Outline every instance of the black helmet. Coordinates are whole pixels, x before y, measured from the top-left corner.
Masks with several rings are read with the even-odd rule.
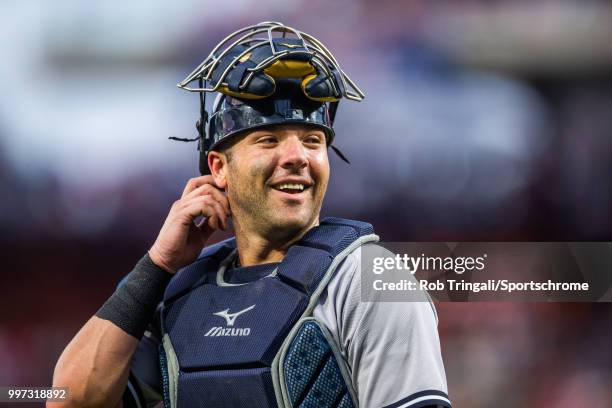
[[[206,150],[215,150],[224,139],[230,138],[247,130],[254,130],[265,126],[289,123],[299,123],[319,127],[326,135],[328,145],[332,143],[334,136],[330,114],[330,103],[313,101],[305,97],[300,90],[287,84],[281,87],[270,97],[254,100],[242,99],[220,93],[214,104],[213,110],[209,119],[208,132],[209,145]]]
[[[200,170],[201,174],[209,174],[207,155],[209,151],[217,149],[223,141],[244,132],[267,126],[286,123],[299,123],[318,127],[326,133],[329,147],[334,139],[333,123],[339,99],[345,97],[352,100],[361,101],[365,95],[340,68],[334,57],[316,38],[280,23],[265,22],[238,30],[219,43],[207,58],[186,79],[177,85],[186,90],[200,93],[201,116],[196,124],[199,134]],[[205,96],[206,92],[220,92],[214,103],[210,119],[205,107]],[[187,85],[197,80],[199,88],[192,88]],[[342,159],[346,159],[332,146]]]

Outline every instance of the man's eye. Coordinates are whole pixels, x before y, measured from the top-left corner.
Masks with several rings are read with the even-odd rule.
[[[304,138],[306,143],[318,144],[322,143],[322,141],[321,137],[314,135]]]

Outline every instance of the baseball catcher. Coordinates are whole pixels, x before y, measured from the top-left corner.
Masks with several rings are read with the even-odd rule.
[[[330,174],[328,155],[330,148],[346,161],[335,145],[334,121],[340,99],[362,101],[364,94],[342,69],[333,54],[317,38],[277,22],[266,22],[238,30],[226,38],[177,86],[200,95],[200,109],[195,140],[198,145],[201,175],[188,181],[180,198],[174,202],[154,244],[103,305],[67,346],[55,367],[54,386],[70,387],[70,406],[261,407],[450,407],[437,330],[437,318],[431,302],[361,302],[361,251],[364,246],[377,246],[378,237],[369,223],[345,219],[319,217]],[[235,236],[210,246],[214,232],[232,227]]]

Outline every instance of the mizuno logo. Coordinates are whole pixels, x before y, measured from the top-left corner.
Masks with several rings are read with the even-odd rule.
[[[250,333],[250,328],[229,328],[217,327],[213,327],[204,335],[207,336],[217,337],[222,336],[248,336]]]
[[[234,313],[229,313],[229,308],[222,311],[213,313],[213,315],[219,316],[225,318],[226,322],[228,326],[233,326],[235,322],[237,317],[251,310],[256,306],[254,305],[251,306],[247,308]]]

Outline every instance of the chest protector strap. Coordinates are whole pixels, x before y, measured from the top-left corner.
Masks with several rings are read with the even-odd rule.
[[[161,365],[166,406],[247,407],[351,407],[354,401],[345,367],[338,359],[339,353],[327,330],[310,317],[319,298],[338,266],[348,254],[364,243],[378,240],[370,224],[336,218],[326,218],[291,247],[273,275],[243,284],[223,283],[222,272],[235,255],[235,239],[229,239],[204,250],[198,260],[175,275],[165,293],[162,314],[163,345]]]

